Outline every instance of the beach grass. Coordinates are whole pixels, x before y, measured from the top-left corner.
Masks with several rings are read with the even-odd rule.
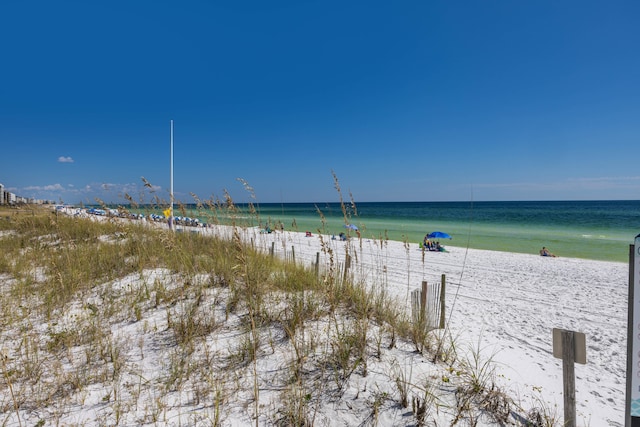
[[[2,425],[103,425],[160,424],[178,421],[188,424],[224,425],[235,416],[257,425],[311,425],[331,419],[336,402],[347,406],[350,399],[365,401],[350,417],[374,425],[401,411],[411,416],[406,424],[431,425],[448,411],[451,422],[476,424],[481,417],[500,423],[510,422],[519,405],[495,386],[491,357],[485,360],[479,346],[471,359],[459,359],[450,333],[429,332],[421,322],[413,323],[405,305],[386,294],[384,288],[351,279],[327,242],[321,248],[329,261],[320,268],[263,252],[254,246],[257,230],[238,224],[227,228],[228,234],[176,232],[144,222],[109,218],[102,220],[69,217],[47,209],[27,214],[13,214],[0,222],[0,277],[2,285],[0,322],[3,332],[0,413]],[[367,385],[373,368],[390,383],[390,387]],[[345,250],[356,258],[363,241],[353,238]],[[431,368],[419,373],[407,361],[407,354]],[[538,410],[534,419],[548,421],[551,417]],[[227,199],[224,215],[228,216],[234,205]],[[209,203],[219,209],[224,205]]]

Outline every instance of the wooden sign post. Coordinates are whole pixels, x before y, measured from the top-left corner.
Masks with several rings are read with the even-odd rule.
[[[626,392],[625,427],[640,427],[640,234],[634,238],[634,244],[629,246],[629,282],[628,305],[627,376]]]
[[[564,427],[576,427],[575,382],[575,378],[574,363],[586,364],[586,341],[584,333],[554,328],[553,331],[553,356],[563,360],[563,384],[564,406]]]

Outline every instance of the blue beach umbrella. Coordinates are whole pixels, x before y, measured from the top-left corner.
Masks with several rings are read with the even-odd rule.
[[[428,234],[427,237],[431,239],[452,239],[452,237],[448,234],[443,232],[437,231],[435,231]]]
[[[349,229],[357,231],[358,229],[358,227],[352,224],[348,224],[344,225],[344,227]]]

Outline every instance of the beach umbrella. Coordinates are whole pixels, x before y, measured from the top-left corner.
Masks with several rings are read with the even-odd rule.
[[[435,231],[428,234],[427,237],[431,239],[452,239],[452,237],[448,234],[443,232],[437,231]]]
[[[358,229],[358,227],[352,224],[348,224],[344,225],[344,227],[349,229],[357,231]]]

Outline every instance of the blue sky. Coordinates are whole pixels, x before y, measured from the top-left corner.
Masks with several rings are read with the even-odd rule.
[[[159,197],[168,199],[170,184],[170,120],[174,120],[174,189],[177,200],[222,198],[226,190],[239,203],[250,198],[238,177],[253,187],[258,202],[317,202],[338,200],[331,172],[336,175],[346,199],[350,193],[356,201],[388,201],[638,199],[640,195],[639,149],[640,129],[640,2],[636,1],[370,1],[112,1],[106,2],[5,0],[0,18],[0,37],[3,41],[0,98],[0,183],[19,195],[73,203],[124,202],[123,193],[149,202],[141,177],[152,183]]]

